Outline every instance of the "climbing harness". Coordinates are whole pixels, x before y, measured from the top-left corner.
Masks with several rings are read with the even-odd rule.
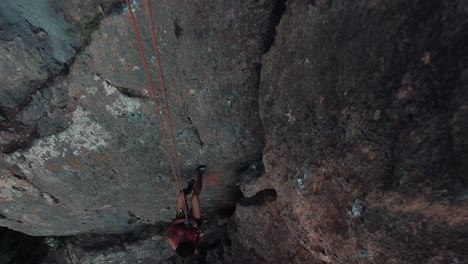
[[[180,183],[182,182],[177,149],[175,139],[171,116],[166,92],[166,88],[163,76],[163,73],[160,60],[160,56],[157,44],[156,32],[154,26],[150,4],[149,0],[145,0],[146,8],[152,37],[153,47],[155,53],[162,94],[164,102],[169,130],[171,138],[172,150],[171,148],[161,114],[161,110],[158,103],[156,90],[152,80],[147,61],[136,22],[130,2],[130,0],[126,0],[126,2],[138,47],[143,63],[145,73],[151,93],[155,108],[156,114],[157,114],[168,158],[176,183],[176,187],[179,193],[184,191],[183,190]],[[184,197],[183,207],[185,219],[188,220],[188,215],[186,202]]]

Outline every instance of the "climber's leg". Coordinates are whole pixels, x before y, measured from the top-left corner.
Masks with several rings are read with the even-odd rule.
[[[184,205],[186,198],[183,191],[182,191],[180,192],[179,192],[177,200],[176,217],[177,218],[183,218],[185,217],[184,210]]]
[[[202,181],[205,170],[205,166],[199,166],[197,169],[198,176],[194,187],[193,192],[191,199],[191,215],[195,220],[199,221],[201,218],[201,213],[200,198],[200,194],[202,190]]]

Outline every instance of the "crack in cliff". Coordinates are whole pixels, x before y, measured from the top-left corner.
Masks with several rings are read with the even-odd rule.
[[[277,198],[277,193],[275,189],[264,189],[264,190],[257,192],[254,196],[250,197],[243,197],[239,202],[241,206],[257,206],[262,205],[269,202],[275,201]]]
[[[287,9],[286,4],[287,0],[276,0],[273,6],[272,12],[270,16],[270,22],[264,35],[264,39],[260,53],[260,60],[262,55],[267,54],[273,45],[276,39],[277,32],[277,28],[280,23],[283,16]],[[261,132],[259,132],[261,140],[262,149],[265,147],[265,131],[263,122],[261,117],[260,110],[260,95],[261,77],[263,62],[254,65],[255,69],[254,70],[256,77],[254,87],[255,85],[255,98],[256,108],[257,112],[255,114],[258,119]],[[263,155],[262,151],[259,154],[259,160]]]
[[[190,126],[192,129],[198,141],[198,144],[203,148],[204,144],[205,145],[204,141],[201,138],[198,128],[194,125],[192,119],[189,117],[187,117],[187,119],[189,122]]]
[[[146,99],[147,97],[141,92],[137,90],[130,88],[117,85],[106,79],[105,82],[110,85],[114,87],[123,95],[130,98]],[[99,73],[98,76],[100,76]]]
[[[267,33],[266,31],[263,49],[263,53],[267,53],[273,45],[275,41],[277,33],[276,29],[280,22],[283,16],[286,11],[286,4],[287,0],[276,0],[270,17],[270,28],[268,28]]]

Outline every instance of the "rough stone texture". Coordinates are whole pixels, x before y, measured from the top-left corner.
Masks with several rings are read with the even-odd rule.
[[[468,162],[468,49],[468,5],[465,1],[405,0],[320,0],[312,1],[290,0],[275,36],[271,33],[280,14],[283,1],[162,1],[152,1],[164,71],[185,181],[191,177],[196,164],[206,163],[208,167],[202,201],[207,229],[203,254],[192,262],[208,263],[465,263],[468,232],[467,188]],[[136,263],[181,263],[163,240],[168,221],[173,215],[175,192],[158,125],[126,9],[120,1],[64,1],[40,0],[33,2],[8,0],[0,2],[0,55],[5,59],[0,67],[0,225],[34,235],[62,235],[86,233],[119,233],[141,228],[125,235],[90,234],[78,237],[69,244],[65,252],[50,255],[46,263]],[[132,2],[152,73],[157,71],[142,0]],[[228,225],[231,249],[224,232],[226,222],[217,216],[230,211],[240,196],[240,201]],[[251,162],[260,160],[263,146],[263,165]],[[238,195],[236,184],[243,195]]]
[[[116,5],[120,5],[118,0],[81,1],[77,0],[68,1],[48,0],[29,1],[25,0],[5,0],[0,3],[0,54],[3,58],[1,66],[0,113],[14,119],[15,113],[30,103],[34,91],[47,88],[56,76],[66,74],[75,57],[88,42],[91,31],[96,30],[99,24],[99,20],[102,16],[113,12]]]
[[[72,35],[73,29],[63,15],[55,10],[49,1],[41,0],[32,2],[28,1],[5,1],[0,2],[0,22],[2,27],[0,53],[3,59],[1,66],[2,75],[1,104],[1,108],[14,108],[20,106],[26,99],[25,97],[50,76],[59,72],[63,69],[65,64],[71,60],[79,45],[79,40]]]
[[[175,255],[175,253],[170,247],[165,236],[169,223],[159,223],[155,225],[144,225],[129,233],[122,235],[82,235],[68,239],[70,240],[64,248],[56,250],[49,251],[47,255],[33,263],[49,264],[53,263],[62,264],[93,264],[116,263],[136,263],[140,264],[151,263],[171,264],[194,263],[224,263],[228,264],[233,262],[230,252],[230,245],[226,230],[226,219],[223,219],[224,223],[216,222],[204,227],[211,230],[205,233],[206,237],[200,242],[200,255],[189,259],[183,259]]]
[[[91,8],[81,6],[66,12],[80,1],[57,4],[43,0],[35,13],[46,16],[52,3],[56,4],[56,10],[63,11],[66,23],[46,21],[63,28],[75,28],[81,35],[96,29],[87,47],[85,37],[63,42],[59,47],[51,46],[63,55],[63,61],[53,56],[42,61],[28,58],[38,65],[31,65],[30,71],[20,78],[8,71],[2,71],[2,78],[8,80],[0,90],[6,97],[2,96],[1,145],[3,154],[0,168],[1,214],[0,224],[32,235],[66,235],[87,232],[124,232],[132,229],[135,224],[169,221],[174,214],[176,192],[164,149],[160,130],[148,91],[145,76],[126,8],[122,5],[116,6],[105,0],[99,9],[95,3]],[[207,163],[208,167],[202,199],[203,209],[209,212],[234,205],[236,191],[231,185],[237,181],[237,171],[252,161],[261,159],[262,133],[257,100],[260,58],[266,47],[266,40],[270,33],[274,3],[266,0],[237,2],[227,1],[151,1],[158,37],[184,180],[190,179],[197,164]],[[159,86],[148,24],[142,1],[133,1],[133,7],[155,83]],[[87,30],[78,26],[84,13],[103,11],[103,20],[92,20]],[[31,55],[41,56],[40,48],[31,34],[25,34],[22,39],[30,41]],[[16,37],[1,43],[12,47],[1,50],[9,56],[14,56],[13,48],[20,48]],[[19,79],[41,83],[39,90],[30,85],[22,90],[16,88],[25,86]],[[18,57],[11,57],[10,62],[16,65],[28,62]],[[43,25],[40,35],[48,36],[53,33]],[[3,30],[17,31],[10,24],[6,23]],[[13,2],[8,0],[4,10],[12,9]],[[33,15],[22,14],[23,21]],[[51,61],[61,61],[55,67]]]
[[[260,111],[266,134],[264,154],[265,174],[256,180],[262,188],[275,189],[278,195],[275,201],[253,206],[239,206],[234,215],[230,233],[233,240],[233,258],[254,263],[465,263],[468,232],[468,215],[466,195],[467,134],[468,71],[467,58],[467,1],[297,1],[291,0],[281,21],[273,48],[264,56],[260,92]]]

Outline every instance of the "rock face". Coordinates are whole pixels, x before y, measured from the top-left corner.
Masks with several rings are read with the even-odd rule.
[[[151,0],[180,159],[185,181],[191,178],[198,163],[208,165],[202,198],[206,236],[202,255],[194,263],[463,263],[468,242],[467,178],[468,172],[468,31],[468,5],[466,1],[430,0],[349,1],[345,0],[285,1],[254,0],[238,1],[199,1]],[[0,3],[0,54],[3,58],[0,76],[0,225],[32,235],[70,235],[88,233],[71,241],[63,254],[49,256],[50,261],[76,263],[183,263],[163,240],[168,222],[174,215],[175,192],[160,130],[126,7],[122,1],[5,0]],[[156,63],[143,0],[133,0],[132,4],[153,78],[160,94]],[[228,224],[222,212],[231,212],[237,202],[237,207]]]
[[[173,217],[176,194],[162,139],[127,10],[121,1],[106,1],[85,3],[41,0],[36,8],[27,7],[25,1],[2,1],[2,13],[14,9],[17,14],[2,14],[2,52],[9,60],[3,64],[0,108],[2,161],[0,165],[1,225],[33,235],[66,235],[87,232],[126,232],[136,224],[168,221]],[[190,179],[197,164],[206,163],[208,168],[202,202],[205,210],[209,211],[234,205],[232,184],[236,182],[236,172],[250,162],[261,159],[263,132],[258,113],[258,88],[260,59],[272,29],[274,1],[219,2],[151,1],[155,21],[164,73],[184,180]],[[131,1],[155,83],[159,85],[144,1]],[[11,34],[25,31],[24,36]]]
[[[249,183],[248,190],[275,189],[278,198],[251,206],[239,206],[234,214],[230,229],[233,246],[233,258],[249,263],[462,263],[466,246],[468,215],[466,196],[467,137],[465,132],[468,121],[467,109],[468,89],[467,49],[468,35],[466,29],[467,1],[291,1],[281,21],[273,48],[264,57],[259,98],[261,118],[266,132],[266,145],[264,152],[265,175]]]

